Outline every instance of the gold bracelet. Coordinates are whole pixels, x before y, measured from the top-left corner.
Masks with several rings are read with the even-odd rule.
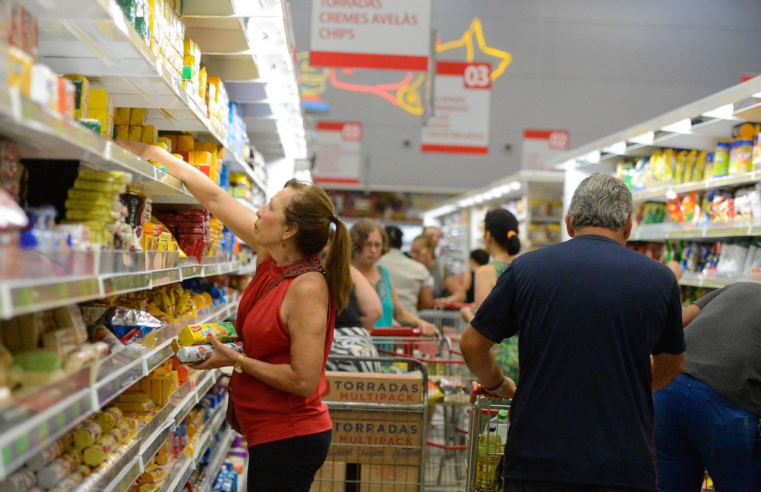
[[[237,359],[235,364],[234,365],[234,371],[235,371],[239,373],[243,373],[242,364],[243,360],[246,358],[246,354],[240,354]]]

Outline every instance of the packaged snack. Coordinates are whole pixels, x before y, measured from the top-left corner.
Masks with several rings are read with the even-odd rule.
[[[110,454],[114,451],[119,444],[119,440],[117,434],[109,433],[103,435],[95,444],[85,449],[83,455],[85,465],[93,467],[101,464],[106,458]]]
[[[37,484],[44,489],[49,489],[54,487],[59,482],[76,469],[83,461],[83,457],[80,451],[72,450],[65,453],[60,457],[55,460],[48,466],[36,472]]]
[[[117,107],[115,111],[115,125],[127,127],[131,124],[131,119],[130,108]]]
[[[91,474],[91,470],[86,466],[78,466],[75,470],[58,483],[54,489],[50,491],[66,491],[66,492],[74,490],[84,481],[84,478]]]
[[[77,450],[82,450],[93,445],[100,437],[102,433],[101,427],[95,421],[87,421],[74,432],[74,445]]]
[[[178,336],[181,346],[199,345],[208,343],[208,336],[211,332],[221,343],[233,342],[239,338],[232,323],[228,322],[214,323],[195,325],[188,325],[181,330]]]
[[[147,121],[147,110],[144,108],[130,108],[130,125],[134,127],[137,126],[145,126]]]
[[[60,456],[64,451],[64,443],[62,440],[58,440],[31,458],[27,462],[27,466],[33,473],[43,468]]]
[[[148,412],[152,411],[155,407],[154,401],[150,400],[144,403],[126,403],[118,402],[114,405],[124,412]]]
[[[95,419],[96,423],[99,425],[103,432],[108,432],[112,430],[116,425],[122,419],[123,415],[122,411],[116,407],[111,406],[107,408],[98,414]]]
[[[0,492],[25,492],[34,486],[36,481],[35,478],[35,474],[26,468],[22,468],[9,476],[6,480],[0,482]]]
[[[179,347],[176,353],[178,359],[185,364],[190,364],[204,361],[210,358],[214,352],[214,349],[212,345],[197,345],[193,346],[185,346]],[[242,343],[237,342],[235,343],[226,343],[225,345],[240,353],[243,353],[243,348]]]
[[[717,177],[726,176],[729,171],[729,160],[731,144],[728,142],[719,142],[714,154],[713,167],[713,177]]]

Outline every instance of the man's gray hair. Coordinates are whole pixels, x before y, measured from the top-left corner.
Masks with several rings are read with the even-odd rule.
[[[633,201],[631,193],[625,184],[620,180],[612,176],[596,173],[582,181],[575,191],[568,210],[573,228],[579,230],[585,227],[600,227],[619,232],[624,226],[627,220],[633,213]]]

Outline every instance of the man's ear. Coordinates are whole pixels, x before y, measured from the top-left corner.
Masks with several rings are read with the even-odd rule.
[[[622,231],[624,236],[624,241],[628,241],[629,238],[631,234],[633,227],[633,220],[632,216],[629,216],[626,221],[625,223]]]
[[[565,223],[567,232],[570,238],[576,237],[575,236],[575,230],[572,225],[571,219],[569,214],[565,214]]]

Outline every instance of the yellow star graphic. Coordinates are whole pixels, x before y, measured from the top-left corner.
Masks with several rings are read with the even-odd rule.
[[[490,77],[493,81],[503,74],[508,65],[512,62],[512,55],[505,51],[490,47],[486,43],[484,36],[481,22],[479,18],[474,18],[470,26],[460,39],[436,45],[436,52],[443,52],[455,49],[466,48],[466,61],[470,63],[474,61],[474,37],[481,52],[487,55],[502,59],[495,69],[492,70]]]

